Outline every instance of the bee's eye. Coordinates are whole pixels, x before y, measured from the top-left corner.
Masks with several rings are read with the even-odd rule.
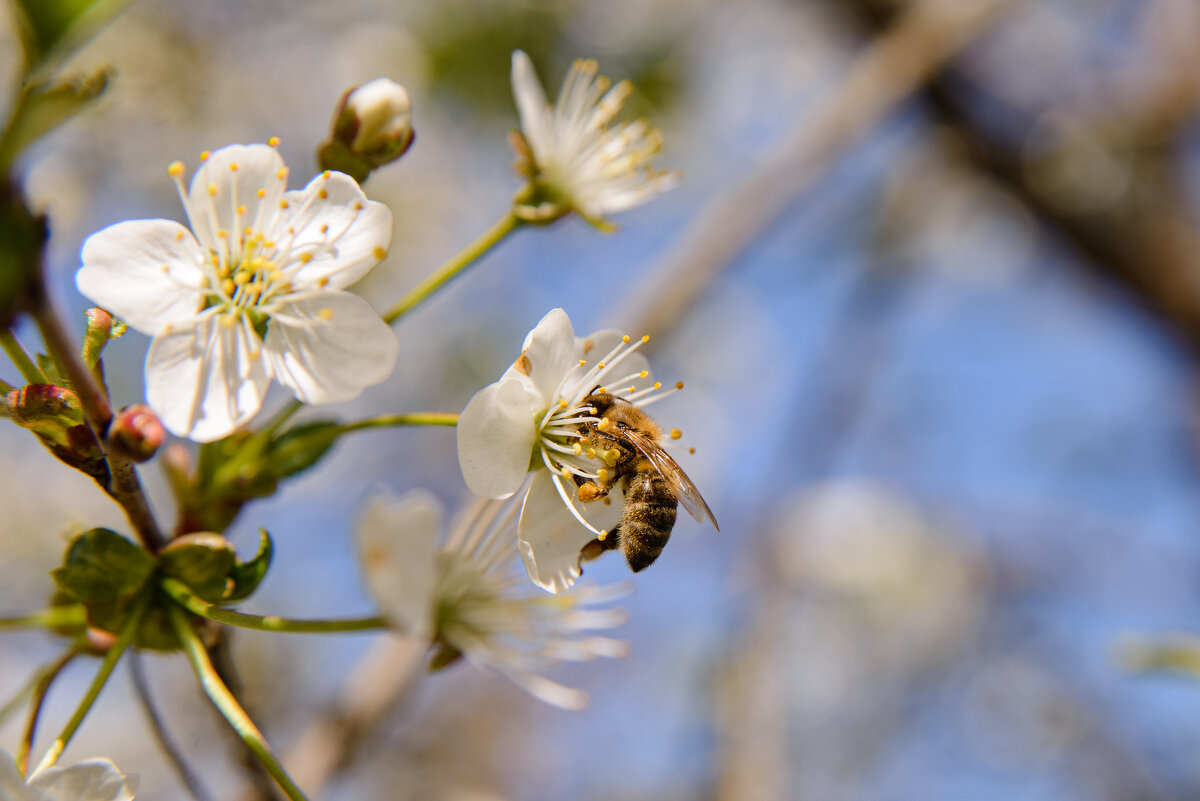
[[[626,423],[622,422],[618,422],[618,425],[619,429],[624,430],[627,428]]]

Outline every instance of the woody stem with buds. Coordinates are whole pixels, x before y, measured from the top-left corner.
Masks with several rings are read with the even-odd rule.
[[[44,285],[44,273],[40,263],[36,272],[38,279],[33,293],[32,312],[49,353],[69,381],[79,400],[84,415],[106,457],[111,473],[111,481],[106,490],[122,506],[131,525],[145,547],[152,553],[159,551],[167,542],[153,515],[133,464],[108,446],[106,438],[113,416],[106,394],[93,373],[83,362],[63,325],[52,307]]]

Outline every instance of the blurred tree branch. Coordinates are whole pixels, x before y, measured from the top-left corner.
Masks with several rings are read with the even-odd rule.
[[[1194,358],[1200,358],[1200,237],[1191,223],[1177,145],[1200,102],[1200,52],[1193,44],[1200,35],[1200,16],[1175,3],[1157,2],[1142,7],[1147,41],[1173,69],[1148,94],[1133,99],[1115,97],[1097,113],[1084,108],[1055,108],[1053,118],[1010,105],[976,78],[949,64],[927,75],[923,95],[940,122],[952,129],[969,166],[998,184],[1080,254],[1084,267],[1127,289],[1172,329]],[[893,0],[841,0],[840,6],[868,29],[879,32],[889,29],[897,10]],[[1086,196],[1087,178],[1115,168],[1124,172],[1125,189],[1101,200]],[[982,106],[1005,120],[1005,129],[1019,131],[1016,137],[991,131],[970,109]],[[1073,188],[1058,178],[1068,173],[1085,181]]]
[[[814,182],[835,159],[873,130],[893,108],[917,91],[950,59],[989,27],[1003,11],[1019,0],[981,0],[967,3],[960,0],[923,0],[911,4],[889,29],[869,45],[825,96],[823,103],[799,120],[795,127],[746,179],[715,199],[691,223],[645,284],[612,311],[624,330],[648,333],[653,337],[671,328],[694,304],[713,281],[763,230],[778,218],[793,199]]]

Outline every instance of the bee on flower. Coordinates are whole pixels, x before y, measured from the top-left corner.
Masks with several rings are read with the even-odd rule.
[[[550,596],[531,590],[516,569],[511,549],[512,524],[518,507],[515,503],[481,499],[463,513],[440,544],[442,510],[434,495],[417,489],[400,497],[378,494],[369,500],[357,529],[359,557],[367,587],[379,605],[382,617],[401,632],[435,644],[430,668],[437,669],[463,658],[473,664],[500,672],[540,700],[570,710],[586,706],[587,694],[545,678],[540,672],[564,660],[583,661],[601,657],[627,656],[628,643],[586,632],[618,626],[626,620],[624,611],[616,608],[590,608],[627,594],[625,586],[581,587],[568,595]]]
[[[602,231],[614,228],[606,216],[635,207],[678,185],[680,173],[654,169],[649,162],[661,149],[662,133],[643,120],[609,126],[633,89],[628,80],[612,85],[607,78],[597,75],[597,62],[577,59],[567,73],[555,105],[549,104],[529,56],[519,49],[512,54],[511,83],[522,127],[511,138],[518,155],[516,170],[530,182],[516,197],[516,214],[531,222],[549,222],[574,211]]]
[[[608,408],[643,408],[683,388],[681,383],[665,388],[653,380],[647,360],[637,351],[649,338],[633,339],[614,330],[601,331],[584,338],[576,337],[570,319],[561,308],[550,311],[526,337],[520,356],[497,381],[477,392],[460,415],[457,427],[459,460],[468,489],[481,497],[504,498],[526,489],[518,529],[518,546],[532,581],[552,593],[569,588],[581,574],[580,557],[592,558],[618,542],[608,536],[621,524],[626,510],[626,485],[639,460],[632,457],[627,433],[615,438],[604,421]],[[682,496],[689,511],[711,515],[691,487]],[[613,430],[625,430],[625,417],[612,422]],[[636,570],[649,563],[630,559]]]
[[[147,401],[171,433],[205,443],[229,435],[257,414],[272,378],[285,386],[302,402],[327,405],[351,399],[389,375],[399,352],[397,337],[365,300],[344,290],[384,259],[391,238],[392,216],[386,205],[368,200],[352,177],[328,171],[313,178],[303,190],[287,191],[288,169],[273,145],[232,145],[205,155],[188,188],[183,185],[184,166],[177,161],[170,167],[192,230],[170,220],[140,220],[121,222],[93,234],[84,244],[76,280],[82,294],[153,339],[146,358]]]

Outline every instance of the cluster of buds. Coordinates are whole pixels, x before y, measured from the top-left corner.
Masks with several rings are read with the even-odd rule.
[[[344,172],[360,182],[365,180],[372,171],[401,157],[413,143],[414,135],[411,120],[411,101],[404,87],[386,78],[378,78],[349,90],[342,98],[335,112],[330,140],[319,148],[318,160],[322,169]]]

